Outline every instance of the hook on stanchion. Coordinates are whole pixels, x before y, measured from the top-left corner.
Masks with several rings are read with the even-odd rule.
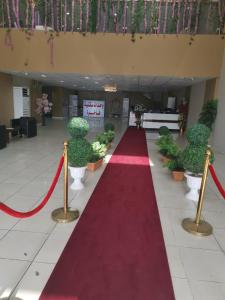
[[[195,219],[187,218],[182,221],[182,225],[183,229],[192,234],[199,236],[207,236],[212,234],[213,229],[211,225],[208,222],[201,220],[201,214],[203,206],[204,199],[204,195],[206,184],[207,177],[208,173],[208,169],[210,164],[211,151],[209,147],[206,152],[206,156],[205,160],[204,171],[202,178],[200,191],[199,196],[197,211]]]
[[[68,143],[66,140],[64,143],[64,207],[60,208],[57,209],[52,212],[52,219],[57,222],[60,223],[66,223],[71,222],[79,218],[79,211],[77,210],[73,211],[69,209],[68,204]]]

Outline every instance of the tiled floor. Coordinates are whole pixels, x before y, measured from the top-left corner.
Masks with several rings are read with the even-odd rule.
[[[152,135],[147,134],[147,138],[152,168],[153,178],[168,256],[174,288],[177,300],[225,300],[225,201],[221,199],[211,179],[208,180],[206,200],[203,213],[204,218],[214,226],[214,234],[209,237],[199,238],[186,233],[181,226],[182,219],[186,217],[194,217],[196,210],[196,204],[184,198],[186,188],[184,183],[176,183],[171,180],[169,172],[161,164]],[[18,220],[0,213],[0,299],[11,299],[34,300],[38,298],[77,222],[66,224],[55,224],[50,217],[52,210],[62,205],[63,197],[63,181],[61,175],[59,183],[50,201],[41,213],[30,219],[24,220]],[[14,139],[6,149],[0,151],[0,201],[4,202],[17,210],[26,211],[36,206],[46,192],[55,172],[63,147],[63,142],[67,137],[63,121],[52,121],[48,126],[39,128],[38,137],[30,139]],[[78,192],[70,192],[69,196],[70,206],[78,209],[82,212],[106,165],[102,168],[93,173],[86,173],[85,189]],[[225,163],[225,156],[217,153],[215,167],[225,186],[225,176],[223,171]],[[126,120],[122,122],[116,119],[117,134],[116,139],[110,152],[112,152],[119,141],[126,127]],[[102,130],[103,122],[93,124],[87,139],[92,140],[96,133]],[[111,157],[109,153],[105,161]]]

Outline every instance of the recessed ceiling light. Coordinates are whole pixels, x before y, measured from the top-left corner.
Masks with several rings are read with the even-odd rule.
[[[61,83],[64,83],[64,81],[62,80],[58,81]]]
[[[96,81],[95,84],[99,84],[100,83]]]
[[[28,72],[25,72],[25,76],[28,76]]]
[[[70,15],[70,12],[65,13],[68,15]]]
[[[72,86],[76,87],[78,85],[75,84]]]
[[[89,79],[89,77],[87,76],[83,77],[86,79]]]
[[[47,76],[45,74],[41,74],[41,77],[46,78]]]

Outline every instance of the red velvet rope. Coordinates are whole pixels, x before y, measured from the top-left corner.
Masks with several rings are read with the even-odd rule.
[[[219,191],[225,200],[225,191],[222,186],[221,183],[220,183],[218,178],[216,174],[213,166],[211,165],[210,164],[209,168],[211,175]]]
[[[10,215],[16,218],[27,218],[32,216],[36,214],[46,205],[54,190],[59,178],[64,162],[64,156],[62,156],[59,163],[56,174],[53,180],[49,190],[45,197],[39,205],[34,209],[28,212],[22,212],[16,211],[12,209],[6,205],[2,203],[0,203],[0,211],[2,211],[9,215]]]

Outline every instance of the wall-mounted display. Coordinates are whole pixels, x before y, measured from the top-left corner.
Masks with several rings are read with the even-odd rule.
[[[104,118],[105,104],[105,102],[104,101],[92,100],[83,100],[83,117],[95,117]]]

